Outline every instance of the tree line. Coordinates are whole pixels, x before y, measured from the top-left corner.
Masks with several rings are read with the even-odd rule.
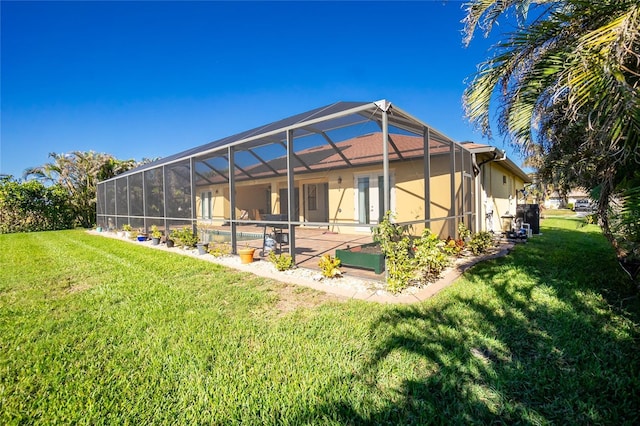
[[[140,163],[133,160],[119,160],[109,154],[92,152],[74,151],[66,154],[49,153],[50,161],[43,165],[25,170],[23,181],[7,175],[0,177],[0,233],[25,232],[66,229],[78,226],[88,228],[95,224],[96,212],[96,199],[97,183],[102,180],[111,178],[123,172],[149,161],[145,159]]]

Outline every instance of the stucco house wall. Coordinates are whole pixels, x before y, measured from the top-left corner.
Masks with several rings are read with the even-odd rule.
[[[379,166],[367,166],[305,174],[296,180],[296,187],[300,195],[298,203],[299,216],[293,220],[303,222],[335,222],[350,223],[355,226],[334,225],[330,227],[332,231],[343,233],[370,233],[369,227],[358,226],[356,206],[357,196],[357,176],[373,176],[372,183],[377,189],[375,178],[383,173]],[[424,194],[425,190],[424,167],[422,158],[398,162],[390,163],[391,186],[390,205],[397,221],[402,222],[422,220],[425,214]],[[280,211],[280,190],[287,187],[286,178],[244,181],[236,185],[236,218],[240,218],[244,210],[250,220],[260,220],[262,215],[285,213]],[[431,230],[444,237],[451,234],[444,218],[451,216],[451,187],[450,164],[448,155],[436,155],[431,158],[430,199]],[[196,196],[197,219],[201,221],[208,219],[202,217],[202,193],[211,193],[212,223],[222,224],[229,219],[230,205],[228,185],[221,184],[200,187]],[[327,193],[318,196],[318,208],[315,212],[308,209],[305,186],[312,184],[322,187],[326,183]],[[461,179],[459,170],[455,178],[456,192],[461,193]],[[425,227],[421,222],[413,225],[413,232],[419,235]],[[375,217],[373,222],[378,222],[381,218]],[[462,209],[462,201],[456,208]]]
[[[483,215],[486,220],[485,228],[489,231],[499,232],[503,230],[503,216],[516,215],[518,191],[523,189],[525,184],[524,180],[502,165],[498,162],[493,162],[483,165],[479,177],[481,182],[482,194],[482,203],[484,207]],[[492,213],[488,218],[486,213]]]

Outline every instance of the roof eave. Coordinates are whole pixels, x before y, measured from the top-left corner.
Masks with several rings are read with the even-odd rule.
[[[505,155],[505,159],[501,160],[507,164],[507,168],[523,180],[524,183],[531,183],[532,179],[516,164],[509,158]]]

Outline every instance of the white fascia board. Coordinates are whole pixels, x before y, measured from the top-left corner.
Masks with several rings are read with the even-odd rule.
[[[498,153],[498,155],[495,159],[501,159],[506,157],[505,152],[494,146],[489,145],[485,145],[483,146],[472,148],[467,148],[468,151],[472,153],[478,154],[485,153]]]

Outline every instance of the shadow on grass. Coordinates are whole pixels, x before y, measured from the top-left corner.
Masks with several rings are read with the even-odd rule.
[[[350,377],[336,378],[337,382],[349,382],[367,389],[362,398],[352,394],[312,409],[296,420],[300,423],[312,423],[320,419],[345,424],[481,424],[492,423],[549,424],[638,424],[640,420],[640,399],[639,306],[637,298],[628,298],[635,290],[617,266],[614,256],[603,237],[589,229],[548,228],[543,235],[516,249],[510,256],[478,265],[465,275],[465,279],[436,298],[420,305],[389,309],[371,325],[371,334],[378,337],[368,362]]]

